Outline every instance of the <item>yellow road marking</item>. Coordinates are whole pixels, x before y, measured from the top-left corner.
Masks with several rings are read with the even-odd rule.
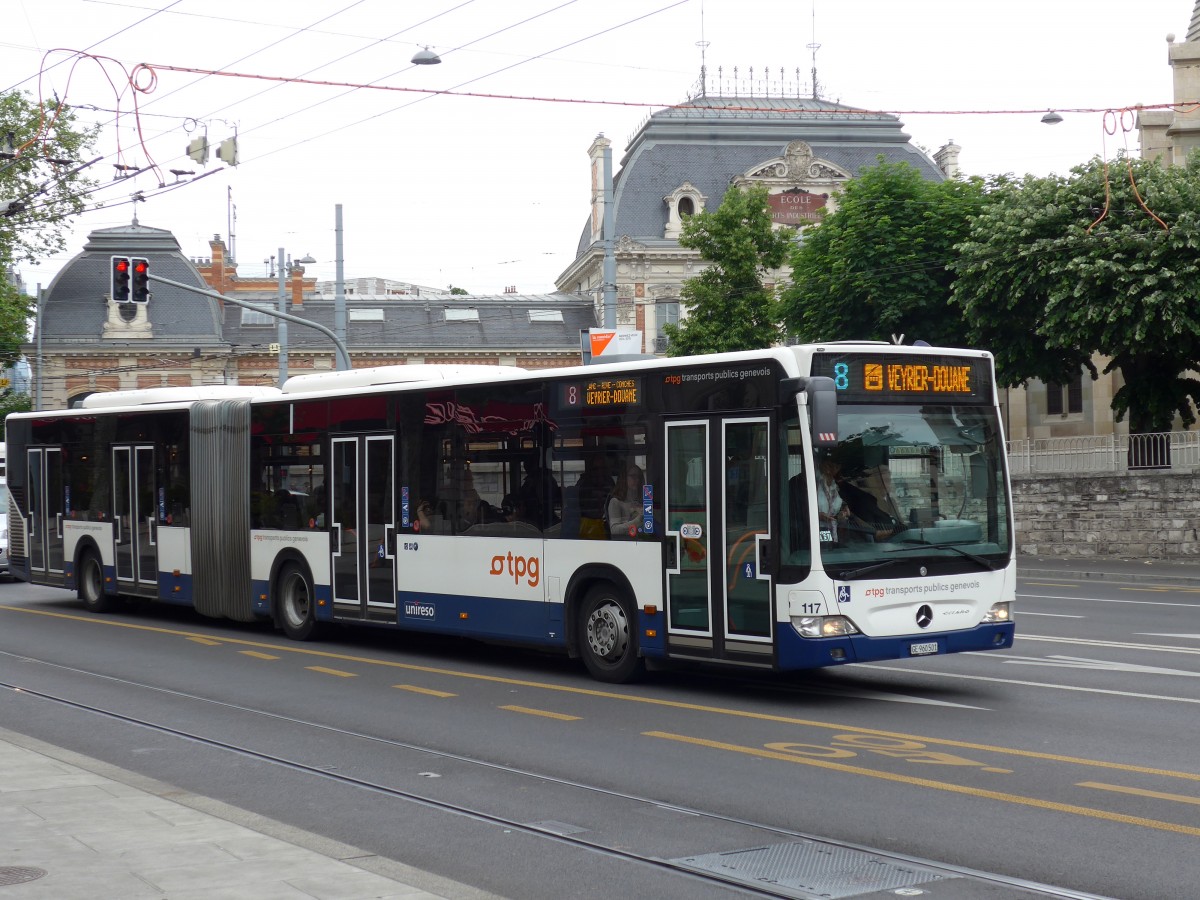
[[[268,660],[277,660],[281,658],[280,656],[252,650],[239,650],[239,654],[259,659]]]
[[[1126,591],[1140,591],[1163,592],[1169,592],[1175,589],[1170,587],[1141,586],[1143,587],[1120,587],[1119,589]]]
[[[420,694],[443,698],[456,697],[456,694],[449,692],[436,690],[408,684],[395,684],[394,688]]]
[[[970,796],[1127,824],[1200,837],[1200,828],[1193,827],[1024,796],[893,773],[816,758],[799,756],[753,747],[748,747],[664,732],[652,731],[642,733],[646,736],[753,756],[810,766]]]
[[[512,705],[506,705],[499,708],[510,711],[564,721],[575,721],[580,719],[581,717],[553,712]]]
[[[348,672],[341,670],[318,666],[309,666],[305,669],[316,672],[335,676],[347,678],[357,677],[357,673]]]
[[[1188,796],[1108,784],[1097,782],[1081,782],[1077,786],[1128,794],[1144,797],[1200,805],[1200,797]]]
[[[1061,583],[1039,582],[1028,581],[1024,583],[1029,586],[1041,586],[1064,587],[1071,587],[1078,586],[1074,583]]]
[[[1200,782],[1200,774],[984,744],[805,719],[801,718],[620,693],[600,689],[555,684],[368,657],[355,656],[317,649],[303,644],[282,644],[227,637],[218,643],[256,648],[316,658],[341,661],[483,682],[674,709],[842,732],[875,735],[918,741],[932,745],[993,753],[1007,756],[1167,777]],[[111,621],[91,614],[81,615],[0,604],[0,611],[12,611],[185,638],[206,637],[177,629],[134,623]]]
[[[219,646],[223,643],[222,641],[214,640],[198,636],[189,636],[188,640],[192,642],[207,646]]]

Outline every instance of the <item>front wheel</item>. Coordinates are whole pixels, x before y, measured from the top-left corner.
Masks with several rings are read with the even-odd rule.
[[[634,617],[629,604],[617,590],[608,584],[593,588],[588,592],[580,609],[578,634],[580,654],[589,673],[598,680],[610,683],[624,683],[636,680],[645,672],[644,660],[639,656]]]
[[[315,616],[315,599],[311,580],[302,566],[289,562],[282,567],[277,578],[278,615],[286,636],[294,640],[303,641],[311,640],[317,636],[319,624]]]
[[[103,613],[113,610],[115,599],[104,592],[103,568],[99,556],[93,548],[82,552],[76,571],[77,583],[77,595],[87,610],[96,613]]]

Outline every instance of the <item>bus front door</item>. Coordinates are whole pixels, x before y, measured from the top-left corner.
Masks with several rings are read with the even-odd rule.
[[[29,506],[28,553],[33,574],[44,579],[62,575],[64,567],[63,517],[65,510],[65,500],[61,450],[54,448],[36,448],[27,450],[27,493]]]
[[[156,506],[154,500],[154,450],[152,446],[126,446],[112,447],[112,477],[116,579],[122,588],[145,595],[147,588],[157,588],[158,579]]]
[[[331,565],[335,616],[394,621],[396,612],[395,549],[395,513],[393,483],[394,461],[394,436],[389,434],[341,436],[332,438],[332,476],[330,480],[332,518]]]
[[[770,575],[764,571],[770,536],[770,498],[771,430],[769,417],[712,417],[666,423],[665,537],[668,542],[666,578],[669,650],[673,655],[736,659],[750,663],[771,664],[773,624]]]

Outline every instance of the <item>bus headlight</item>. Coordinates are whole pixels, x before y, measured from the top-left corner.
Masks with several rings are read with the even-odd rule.
[[[801,636],[811,638],[843,636],[859,633],[859,630],[850,619],[844,616],[827,616],[825,617],[805,617],[793,618],[793,625]]]
[[[1010,605],[1008,601],[994,603],[989,610],[981,620],[981,624],[1005,623],[1011,620]]]

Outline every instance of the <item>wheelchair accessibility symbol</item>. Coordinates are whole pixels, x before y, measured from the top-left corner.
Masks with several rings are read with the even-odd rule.
[[[837,599],[838,603],[847,603],[851,602],[851,589],[849,585],[843,585],[838,587],[837,592]]]

